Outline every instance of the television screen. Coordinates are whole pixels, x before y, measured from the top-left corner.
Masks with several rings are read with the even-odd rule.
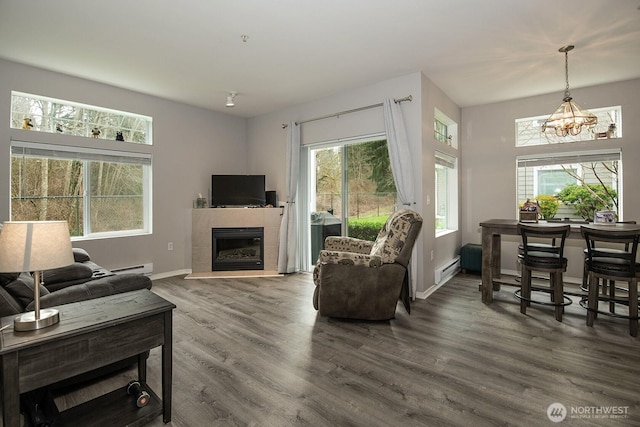
[[[212,175],[211,188],[211,207],[240,206],[264,206],[266,201],[265,198],[265,175]]]

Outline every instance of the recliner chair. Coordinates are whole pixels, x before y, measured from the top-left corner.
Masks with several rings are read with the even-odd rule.
[[[314,306],[322,316],[368,320],[387,320],[395,317],[396,306],[402,292],[405,306],[409,312],[408,265],[413,247],[423,221],[418,213],[408,208],[392,213],[379,233],[375,242],[346,237],[330,236],[325,241],[325,249],[320,252],[314,272],[314,282],[316,286],[313,298]]]

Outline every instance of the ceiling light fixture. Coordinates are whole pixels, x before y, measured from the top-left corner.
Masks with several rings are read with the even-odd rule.
[[[235,92],[230,92],[227,97],[226,106],[227,107],[234,107],[235,105],[234,100],[237,95],[237,93]]]
[[[564,137],[568,135],[577,135],[581,132],[583,127],[589,129],[594,127],[597,123],[597,117],[593,114],[586,110],[581,109],[577,104],[573,102],[569,89],[568,64],[568,52],[574,49],[573,45],[560,47],[559,52],[565,53],[565,73],[566,85],[563,102],[549,118],[542,124],[542,132],[553,131],[558,136]]]

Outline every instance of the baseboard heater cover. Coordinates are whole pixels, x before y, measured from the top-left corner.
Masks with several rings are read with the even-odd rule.
[[[460,258],[461,257],[457,256],[449,262],[442,266],[436,269],[435,274],[435,285],[439,284],[442,282],[447,280],[454,275],[460,270]]]
[[[131,273],[136,274],[143,274],[146,276],[151,276],[153,272],[153,263],[145,263],[131,266],[111,269],[111,272],[118,274],[127,274]]]

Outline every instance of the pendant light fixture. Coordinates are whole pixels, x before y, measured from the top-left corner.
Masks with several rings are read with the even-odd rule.
[[[568,64],[568,52],[574,49],[574,45],[568,45],[560,48],[558,51],[565,54],[565,73],[566,85],[563,102],[549,118],[542,124],[542,132],[554,132],[557,136],[564,137],[568,135],[574,136],[579,134],[583,128],[592,129],[597,123],[597,117],[588,111],[581,108],[572,100],[569,89]]]

